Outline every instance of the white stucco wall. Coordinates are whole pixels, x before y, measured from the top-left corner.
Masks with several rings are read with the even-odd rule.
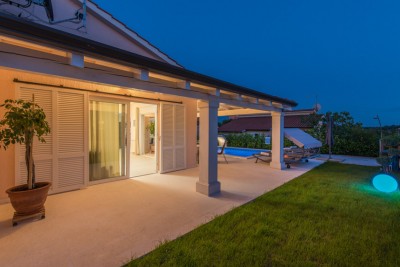
[[[69,22],[53,25],[46,23],[48,19],[44,8],[36,5],[32,5],[28,8],[24,9],[19,8],[9,5],[1,5],[0,10],[17,15],[22,14],[21,17],[25,17],[38,23],[63,31],[99,42],[147,57],[165,62],[165,61],[145,47],[134,40],[133,38],[129,37],[116,27],[112,25],[103,18],[95,13],[88,6],[87,13],[87,22],[86,33],[83,29],[77,30],[83,24],[77,24]],[[76,0],[52,0],[55,19],[55,21],[58,21],[74,17],[75,12],[83,6]],[[34,16],[28,14],[27,11],[33,14]],[[107,14],[108,17],[111,16]]]
[[[113,91],[117,93],[126,93],[127,89],[118,88],[76,80],[66,79],[65,78],[38,74],[0,68],[0,104],[6,99],[15,97],[15,84],[12,80],[17,79],[37,83],[61,85],[66,87],[70,87],[93,90],[93,89]],[[186,156],[187,168],[194,168],[197,164],[196,160],[197,146],[196,134],[197,110],[197,100],[175,96],[155,94],[151,92],[135,91],[135,95],[139,97],[157,98],[161,98],[165,100],[176,101],[182,101],[186,108]],[[15,184],[15,150],[13,146],[6,151],[0,148],[0,202],[6,201],[7,197],[4,191]],[[3,114],[0,109],[0,115],[2,118]],[[132,99],[128,98],[124,99],[128,101]]]

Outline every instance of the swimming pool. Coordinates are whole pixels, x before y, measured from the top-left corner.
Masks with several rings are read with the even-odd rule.
[[[225,154],[228,155],[241,157],[245,157],[246,158],[263,151],[270,151],[266,149],[256,149],[248,148],[230,147],[226,147],[225,150]]]

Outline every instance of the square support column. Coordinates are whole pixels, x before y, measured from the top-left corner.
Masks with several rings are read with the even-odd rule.
[[[199,159],[199,180],[196,184],[196,191],[209,196],[220,192],[220,183],[218,180],[218,157],[217,153],[218,147],[218,110],[219,104],[218,100],[213,99],[209,101],[199,101],[198,106],[200,113],[200,136]]]
[[[281,169],[285,168],[284,159],[284,151],[283,147],[284,143],[284,116],[282,112],[272,112],[272,160],[270,164],[270,167],[277,169]]]

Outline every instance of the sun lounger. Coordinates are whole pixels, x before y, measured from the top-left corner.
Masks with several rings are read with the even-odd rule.
[[[293,146],[294,147],[284,148],[284,164],[285,162],[287,168],[290,168],[292,163],[294,163],[303,160],[307,162],[310,156],[315,154],[315,151],[306,149],[300,148]],[[272,153],[273,152],[270,151],[266,152],[261,152],[257,154],[253,154],[253,155],[256,159],[255,163],[258,163],[258,161],[262,161],[267,163],[271,162],[272,158]]]
[[[290,168],[290,164],[303,160],[308,163],[308,159],[314,157],[319,154],[320,147],[323,146],[321,142],[302,130],[297,128],[285,128],[284,133],[285,137],[291,141],[297,146],[292,146],[284,149],[284,161],[288,168]],[[272,158],[271,152],[261,152],[253,155],[256,159],[256,163],[259,161],[267,162],[271,162]]]
[[[305,157],[307,157],[307,159],[315,157],[320,154],[320,148],[319,147],[315,148],[305,149]]]
[[[272,152],[261,152],[257,154],[253,154],[253,158],[254,156],[256,159],[255,163],[258,163],[258,161],[267,162],[265,163],[270,163],[272,159]],[[287,168],[290,168],[292,163],[296,162],[295,158],[285,155],[284,158],[284,163],[285,163]]]
[[[252,155],[256,158],[256,162],[254,163],[258,163],[259,160],[265,162],[269,163],[269,161],[270,163],[272,159],[272,155],[271,152],[261,152],[257,154],[254,154]]]

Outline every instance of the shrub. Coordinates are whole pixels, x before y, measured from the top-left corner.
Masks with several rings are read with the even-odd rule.
[[[227,140],[228,146],[233,147],[253,148],[258,149],[268,149],[270,150],[272,146],[270,145],[265,144],[265,137],[267,137],[263,134],[254,136],[250,134],[246,133],[241,133],[237,134],[229,134],[225,135],[225,136]],[[291,142],[291,141],[285,138],[284,143],[285,148],[286,147],[295,145]]]

